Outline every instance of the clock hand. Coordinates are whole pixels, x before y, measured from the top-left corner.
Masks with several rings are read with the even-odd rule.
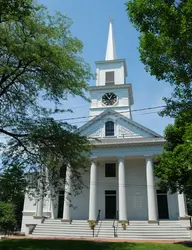
[[[106,96],[109,100],[110,98],[110,97],[108,93],[107,92]]]

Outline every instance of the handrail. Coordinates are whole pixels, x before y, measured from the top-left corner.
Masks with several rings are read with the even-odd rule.
[[[95,226],[99,224],[98,223],[100,219],[100,214],[101,210],[98,210],[98,213],[97,218],[92,229],[93,231],[93,237],[95,237]]]
[[[113,227],[114,231],[114,237],[117,237],[116,231],[114,230],[116,230],[115,223],[117,219],[117,222],[119,218],[117,217],[119,217],[118,210],[117,210],[115,214],[112,227]]]
[[[41,223],[45,223],[44,222],[46,218],[44,215],[41,219]]]
[[[100,219],[100,216],[101,210],[98,210],[98,213],[96,221],[96,224],[97,226]]]

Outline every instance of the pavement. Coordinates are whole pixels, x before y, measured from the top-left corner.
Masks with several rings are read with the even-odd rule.
[[[97,237],[91,238],[79,238],[61,237],[44,237],[24,236],[8,236],[4,238],[5,237],[1,236],[1,239],[27,239],[44,240],[66,240],[81,241],[79,240],[86,241],[103,242],[148,242],[159,243],[180,244],[187,244],[191,246],[192,246],[192,241],[184,241],[186,242],[175,240],[141,240],[133,239],[135,240],[127,239],[109,238],[101,238]]]

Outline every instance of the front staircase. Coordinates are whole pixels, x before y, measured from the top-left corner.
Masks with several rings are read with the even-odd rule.
[[[114,221],[106,220],[101,220],[95,228],[94,233],[94,237],[112,238],[116,237],[118,238],[133,239],[138,239],[145,240],[143,239],[174,240],[190,240],[190,231],[185,228],[180,227],[180,221],[160,221],[158,225],[150,224],[146,221],[130,221],[125,230],[124,231],[120,223],[116,222],[115,227],[112,227]],[[36,226],[33,232],[32,236],[37,237],[71,237],[84,238],[89,237],[93,237],[93,232],[90,228],[88,222],[85,220],[75,220],[70,224],[66,222],[61,222],[61,220],[46,219],[42,224]]]

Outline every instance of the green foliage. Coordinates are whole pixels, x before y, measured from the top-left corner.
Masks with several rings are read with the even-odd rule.
[[[89,220],[89,225],[91,230],[93,230],[94,229],[96,225],[96,221],[94,220]]]
[[[180,1],[174,0],[132,0],[126,3],[128,15],[131,21],[140,33],[140,44],[139,49],[141,61],[146,65],[146,70],[148,71],[159,80],[164,80],[172,84],[174,90],[171,98],[163,98],[166,102],[167,106],[162,115],[169,115],[173,117],[176,117],[178,113],[188,109],[192,109],[192,93],[191,89],[192,75],[192,46],[191,48],[192,40],[192,4],[191,0],[184,0]]]
[[[19,166],[15,165],[13,165],[6,168],[4,169],[0,176],[0,201],[2,202],[9,203],[13,204],[15,209],[14,210],[17,223],[16,226],[19,229],[21,225],[22,215],[23,206],[24,198],[24,194],[26,186],[26,180],[25,178],[23,169]]]
[[[157,158],[157,162],[155,166],[155,173],[158,178],[163,179],[159,183],[161,187],[165,188],[173,193],[177,192],[177,191],[181,192],[185,192],[189,198],[192,198],[192,137],[192,112],[189,111],[176,118],[174,125],[168,125],[165,131],[165,137],[167,141],[164,148],[162,155]]]
[[[14,207],[13,204],[10,203],[0,202],[0,232],[3,232],[5,236],[6,235],[9,234],[14,231],[16,223],[15,215],[14,211]]]
[[[31,12],[37,8],[37,6],[35,5],[33,0],[0,0],[0,7],[1,5],[0,12],[0,23],[11,19],[12,20],[18,20],[18,21],[31,14]]]
[[[188,198],[187,201],[188,214],[191,216],[192,216],[192,199],[190,198]]]
[[[190,197],[192,196],[191,190],[192,186],[192,125],[191,127],[192,119],[192,65],[192,0],[130,0],[126,5],[129,18],[140,34],[140,44],[139,49],[141,61],[145,64],[147,72],[148,71],[159,80],[164,80],[172,84],[173,90],[171,98],[163,97],[167,107],[159,114],[170,116],[176,118],[174,125],[169,125],[165,131],[165,137],[167,141],[163,153],[158,159],[155,170],[155,175],[163,180],[159,184],[173,193],[177,191],[184,192]]]
[[[2,5],[8,9],[7,14],[0,26],[1,39],[0,40],[0,134],[6,137],[6,143],[0,145],[0,149],[3,153],[2,163],[5,168],[14,165],[21,166],[26,173],[32,173],[31,184],[35,188],[39,179],[45,180],[44,176],[41,176],[46,166],[49,170],[48,173],[53,177],[52,171],[55,167],[57,173],[63,165],[71,165],[74,176],[72,180],[74,189],[79,192],[83,184],[81,178],[82,170],[89,166],[89,155],[91,146],[86,137],[80,135],[76,127],[64,122],[54,119],[55,115],[69,111],[62,108],[62,102],[70,95],[74,97],[79,96],[87,100],[85,93],[87,89],[87,82],[91,77],[89,65],[80,57],[83,46],[81,41],[71,35],[70,29],[71,21],[68,17],[58,13],[52,16],[47,12],[46,8],[38,5],[34,5],[34,1],[21,1],[10,1],[14,7],[13,9],[5,0]],[[18,19],[14,17],[12,10],[15,14],[15,17],[21,14],[22,18]]]

